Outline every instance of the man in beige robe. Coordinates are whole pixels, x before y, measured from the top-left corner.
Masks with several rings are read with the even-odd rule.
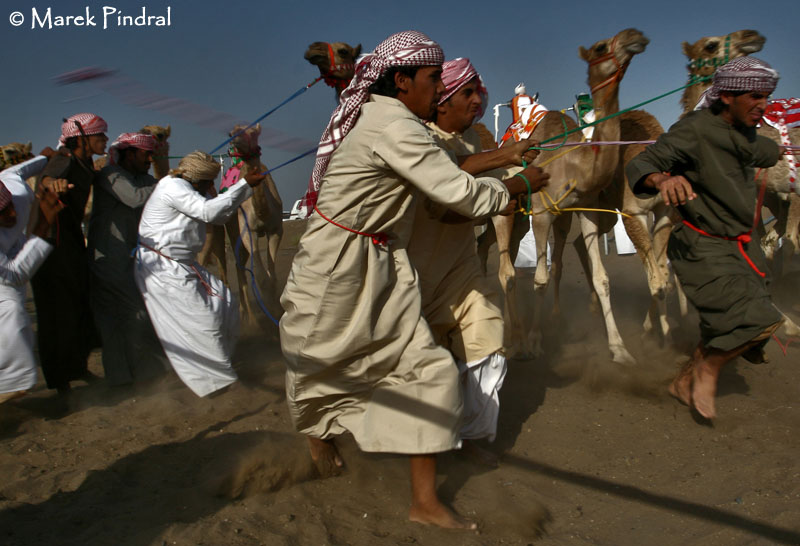
[[[435,454],[458,446],[461,403],[457,369],[448,350],[436,345],[421,312],[420,288],[406,251],[412,225],[415,198],[418,192],[465,216],[479,217],[511,210],[510,194],[520,193],[526,184],[519,177],[502,183],[492,178],[475,178],[458,168],[432,139],[422,120],[432,117],[443,89],[441,78],[442,50],[422,33],[411,31],[390,36],[360,63],[352,83],[344,92],[321,141],[307,202],[314,211],[299,245],[281,302],[286,311],[280,323],[282,349],[287,361],[287,400],[296,429],[308,436],[312,457],[322,471],[343,465],[332,438],[349,431],[362,450],[410,454],[412,491],[411,520],[454,528],[476,528],[441,504],[435,492]],[[534,168],[525,173],[534,184],[543,185]]]
[[[460,433],[464,450],[486,464],[496,465],[496,458],[471,441],[484,438],[494,441],[499,413],[499,393],[506,371],[506,360],[503,354],[503,319],[499,296],[484,274],[477,253],[473,221],[455,214],[428,198],[421,198],[418,203],[413,232],[408,248],[409,256],[418,273],[422,296],[423,315],[431,328],[435,341],[452,352],[459,368],[463,390],[464,408]],[[481,152],[480,136],[471,126],[483,113],[488,98],[480,76],[468,59],[459,58],[444,63],[442,77],[446,89],[439,101],[436,120],[428,123],[434,140],[473,174],[478,174],[463,160]],[[484,160],[478,168],[485,169],[521,163],[523,158],[531,163],[537,152],[527,150],[533,143],[525,140],[509,146],[481,154]],[[482,174],[499,178],[506,173],[501,167]]]

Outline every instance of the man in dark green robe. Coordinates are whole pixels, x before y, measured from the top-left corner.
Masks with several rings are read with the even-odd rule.
[[[772,140],[756,135],[756,128],[766,108],[767,98],[777,84],[778,74],[767,64],[751,57],[741,57],[721,67],[714,76],[714,83],[701,101],[701,109],[686,116],[626,166],[626,174],[635,194],[660,192],[665,202],[676,206],[683,220],[669,237],[668,256],[687,296],[699,312],[701,339],[690,360],[670,386],[671,394],[709,419],[715,417],[714,400],[718,376],[723,365],[739,355],[749,359],[759,359],[764,345],[783,320],[767,292],[767,266],[754,228],[758,190],[754,170],[773,166],[780,158],[781,150]]]

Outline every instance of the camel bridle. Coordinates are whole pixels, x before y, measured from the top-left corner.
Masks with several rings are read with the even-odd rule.
[[[322,77],[326,85],[333,88],[337,88],[340,90],[344,90],[349,85],[350,81],[349,79],[346,80],[334,75],[335,72],[345,70],[354,70],[354,63],[347,63],[337,64],[334,52],[331,44],[326,42],[328,50],[330,67],[326,73],[322,75]]]
[[[613,84],[618,85],[623,78],[626,71],[631,61],[629,61],[621,65],[615,54],[618,38],[618,36],[615,36],[610,45],[609,52],[589,62],[589,67],[611,60],[613,61],[617,68],[616,72],[606,79],[599,83],[591,87],[591,93],[593,97],[596,92]]]

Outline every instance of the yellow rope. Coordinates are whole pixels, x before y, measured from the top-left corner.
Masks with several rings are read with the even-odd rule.
[[[565,212],[588,211],[605,212],[620,215],[630,219],[631,216],[623,212],[607,209],[575,207],[561,208],[558,206],[577,186],[576,179],[571,179],[567,184],[567,189],[563,195],[555,202],[544,188],[538,192],[542,202],[543,210],[536,212],[532,211],[527,211],[524,207],[520,207],[517,211],[529,216],[541,214],[547,212],[555,216],[558,216]]]

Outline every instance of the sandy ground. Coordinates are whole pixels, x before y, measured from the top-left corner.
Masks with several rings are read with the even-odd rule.
[[[173,374],[160,383],[113,391],[101,382],[77,385],[67,407],[40,384],[30,396],[0,406],[0,544],[7,545],[315,545],[338,544],[371,545],[417,544],[662,545],[800,544],[800,386],[800,341],[784,356],[775,342],[768,344],[769,364],[753,365],[740,360],[723,370],[718,401],[719,417],[712,426],[666,395],[666,386],[696,339],[696,314],[681,323],[674,307],[672,317],[679,325],[676,347],[662,347],[657,339],[641,338],[641,323],[649,301],[643,271],[637,256],[607,257],[618,324],[639,366],[626,369],[610,363],[601,318],[589,312],[586,280],[578,271],[575,253],[567,248],[563,316],[548,321],[545,357],[534,361],[512,360],[502,395],[498,441],[489,448],[502,457],[499,468],[489,469],[453,453],[440,457],[440,496],[461,513],[480,522],[479,532],[441,530],[408,522],[408,462],[401,456],[362,454],[347,437],[341,444],[348,468],[342,476],[321,480],[315,476],[303,439],[294,434],[288,417],[283,386],[284,365],[277,342],[253,332],[242,339],[234,362],[242,381],[209,400],[195,397]],[[775,286],[775,300],[798,321],[799,313],[800,257],[795,257],[782,281]],[[298,223],[288,222],[280,257],[280,274],[284,279],[298,236]],[[89,365],[95,374],[103,375],[98,353]],[[533,279],[523,271],[521,283],[529,290]]]

